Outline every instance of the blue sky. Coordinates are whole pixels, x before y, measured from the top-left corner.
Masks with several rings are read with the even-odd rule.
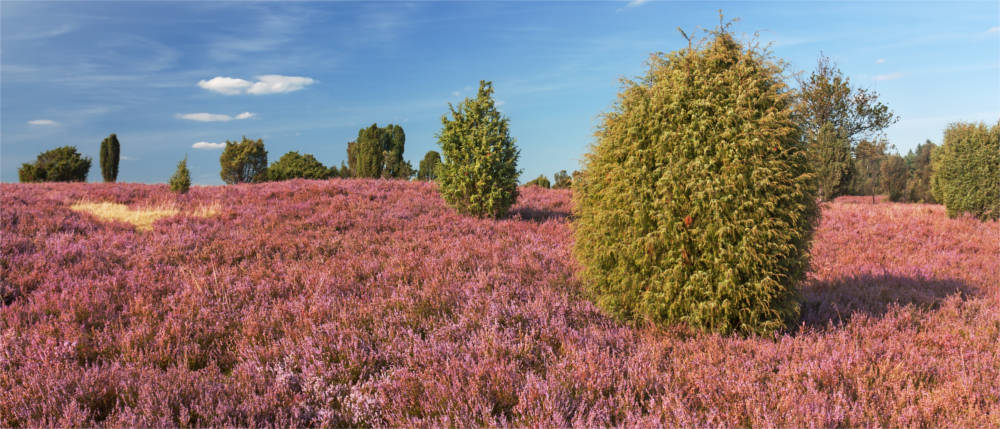
[[[902,120],[887,130],[888,140],[904,153],[926,139],[940,142],[943,128],[951,121],[996,121],[1000,116],[1000,5],[996,1],[968,2],[412,2],[231,3],[227,2],[0,2],[0,127],[0,181],[17,181],[17,168],[42,151],[70,144],[95,159],[88,179],[99,182],[98,150],[101,139],[116,132],[122,145],[119,181],[164,183],[186,154],[195,184],[220,184],[217,143],[242,137],[263,138],[272,162],[289,150],[314,154],[322,163],[338,165],[346,159],[346,144],[356,137],[359,128],[375,123],[403,125],[407,136],[405,157],[416,166],[427,150],[437,149],[436,136],[448,106],[474,94],[480,80],[492,80],[500,108],[510,119],[510,128],[521,150],[522,182],[563,169],[573,171],[587,150],[600,114],[612,106],[622,78],[640,75],[650,52],[675,50],[687,45],[676,29],[712,28],[718,24],[718,9],[739,21],[733,29],[739,34],[772,43],[773,55],[788,62],[788,73],[812,70],[821,51],[833,59],[856,86],[873,89]]]

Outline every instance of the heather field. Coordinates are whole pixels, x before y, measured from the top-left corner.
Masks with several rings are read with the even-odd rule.
[[[606,316],[584,298],[573,255],[570,191],[525,188],[510,217],[497,221],[463,217],[445,207],[433,183],[380,180],[297,181],[194,189],[178,197],[162,185],[116,184],[1,184],[0,195],[0,426],[373,426],[510,426],[999,427],[1000,419],[1000,223],[948,218],[940,205],[872,203],[870,198],[843,198],[822,206],[822,219],[813,244],[811,273],[803,285],[803,318],[797,328],[776,338],[721,337],[675,328],[627,325]],[[169,215],[143,228],[73,210],[71,205],[114,202],[133,208],[170,206]]]

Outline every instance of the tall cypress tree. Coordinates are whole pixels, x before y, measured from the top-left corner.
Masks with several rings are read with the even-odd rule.
[[[103,178],[105,182],[115,182],[119,171],[120,151],[120,145],[116,135],[113,133],[102,141],[100,151],[100,164]]]

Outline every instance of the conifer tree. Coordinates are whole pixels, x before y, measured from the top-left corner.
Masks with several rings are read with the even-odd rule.
[[[100,163],[102,175],[105,182],[115,182],[117,178],[120,158],[120,145],[116,135],[113,133],[102,141],[100,149]]]
[[[191,184],[190,173],[186,165],[187,157],[186,157],[178,164],[174,174],[169,180],[169,184],[171,191],[183,194],[184,193],[188,192]]]

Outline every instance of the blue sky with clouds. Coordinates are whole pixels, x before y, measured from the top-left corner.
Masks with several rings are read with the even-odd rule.
[[[904,153],[928,138],[939,143],[945,125],[955,121],[996,121],[1000,116],[1000,4],[996,2],[549,2],[374,2],[249,3],[211,2],[19,2],[3,0],[0,9],[0,181],[17,181],[17,168],[42,151],[69,144],[95,159],[89,180],[101,180],[97,158],[100,141],[114,131],[122,144],[119,181],[163,183],[186,154],[196,184],[220,184],[218,143],[242,137],[263,138],[272,162],[289,150],[314,154],[322,163],[339,165],[359,128],[372,124],[401,123],[407,135],[405,157],[416,165],[427,150],[438,149],[435,136],[448,105],[473,95],[481,79],[494,81],[496,99],[521,150],[522,182],[543,174],[576,169],[590,142],[600,114],[613,104],[621,78],[638,76],[650,52],[675,50],[687,45],[676,29],[711,28],[718,24],[718,8],[739,21],[733,29],[739,34],[772,43],[771,52],[788,63],[788,73],[812,69],[821,51],[833,59],[855,85],[876,90],[901,120],[887,131],[888,140]]]

